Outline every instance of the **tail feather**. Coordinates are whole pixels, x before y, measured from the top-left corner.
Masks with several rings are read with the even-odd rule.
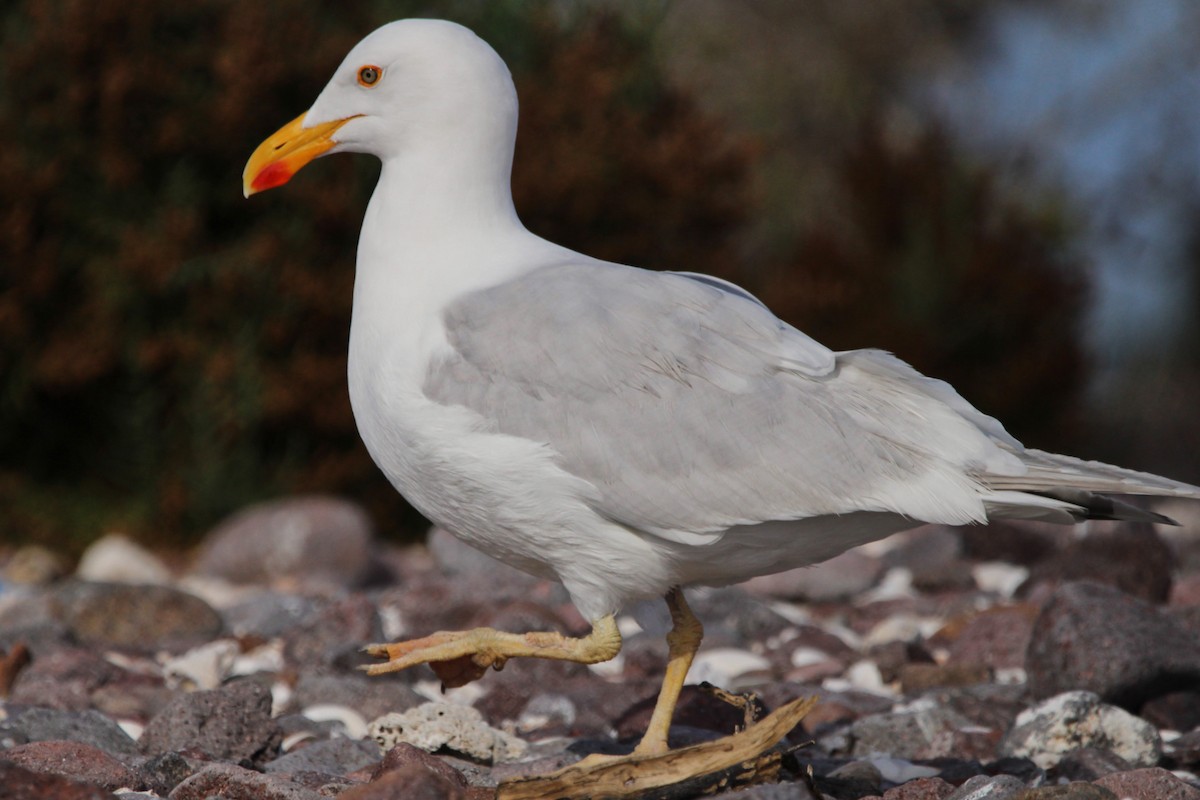
[[[1007,502],[995,509],[997,516],[1026,516],[1060,522],[1094,519],[1176,524],[1172,519],[1106,495],[1113,494],[1192,498],[1200,499],[1200,487],[1151,474],[1038,450],[1024,450],[1017,453],[1028,469],[1025,475],[986,475],[982,478],[989,489],[1010,499],[1013,493],[1023,493],[1031,501],[1026,505]]]

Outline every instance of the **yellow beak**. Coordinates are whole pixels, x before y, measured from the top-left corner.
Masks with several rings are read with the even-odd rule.
[[[329,151],[336,143],[332,138],[333,134],[353,117],[322,123],[306,128],[301,125],[306,114],[302,114],[261,143],[252,154],[243,172],[243,191],[244,197],[285,184],[297,172],[311,161]]]

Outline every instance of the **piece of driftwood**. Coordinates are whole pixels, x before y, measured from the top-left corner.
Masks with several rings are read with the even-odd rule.
[[[502,782],[497,789],[496,800],[528,800],[620,798],[626,800],[668,800],[778,780],[781,754],[772,748],[797,725],[815,704],[817,698],[801,698],[787,704],[745,730],[717,740],[649,756],[593,757],[552,773]]]

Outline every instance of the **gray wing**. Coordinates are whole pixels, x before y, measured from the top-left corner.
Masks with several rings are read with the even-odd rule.
[[[596,487],[595,509],[613,520],[662,536],[684,540],[739,525],[865,510],[891,511],[930,521],[961,523],[985,518],[978,482],[968,473],[1020,471],[1020,465],[997,441],[1011,441],[996,422],[972,409],[946,385],[924,379],[901,362],[875,350],[835,354],[772,315],[754,299],[684,275],[599,264],[564,264],[540,269],[496,287],[470,294],[452,303],[444,317],[452,353],[430,366],[424,389],[434,401],[473,408],[498,432],[544,442],[555,450],[562,467]],[[978,419],[968,420],[952,404],[959,403]]]

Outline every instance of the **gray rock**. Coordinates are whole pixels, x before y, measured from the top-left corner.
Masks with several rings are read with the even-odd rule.
[[[95,711],[72,712],[45,708],[31,708],[0,723],[0,745],[7,746],[29,742],[54,741],[69,741],[90,745],[109,754],[119,756],[131,756],[138,752],[137,744],[114,721]]]
[[[1148,723],[1117,707],[1104,704],[1098,696],[1089,692],[1077,691],[1062,694],[1049,699],[1019,715],[1001,745],[1001,751],[1006,755],[1028,757],[1044,769],[1054,766],[1067,754],[1080,748],[1091,747],[1111,751],[1134,766],[1151,766],[1157,763],[1162,751],[1162,744],[1156,729]]]
[[[142,751],[151,756],[173,751],[197,750],[215,758],[243,764],[257,765],[272,759],[278,750],[282,732],[271,716],[272,697],[268,689],[254,681],[239,681],[217,690],[201,691],[180,695],[148,723],[139,742]]]
[[[1085,689],[1126,708],[1136,708],[1150,698],[1179,689],[1191,688],[1200,683],[1200,641],[1190,636],[1180,624],[1151,605],[1106,586],[1084,583],[1072,583],[1062,586],[1042,609],[1034,624],[1026,660],[1029,689],[1039,699],[1074,689]]]
[[[998,775],[994,776],[980,775],[969,779],[943,800],[1011,800],[1018,794],[1026,789],[1024,782],[1017,778],[1009,775]]]
[[[314,790],[297,785],[278,775],[267,775],[229,764],[215,763],[202,769],[176,786],[169,796],[170,800],[210,800],[215,797],[231,800],[325,800],[325,796]]]
[[[290,664],[327,669],[350,669],[376,661],[360,653],[365,644],[381,641],[382,633],[379,615],[374,603],[361,594],[353,594],[336,601],[310,616],[305,622],[286,631],[284,635],[286,661]]]
[[[180,783],[190,777],[207,763],[191,760],[177,752],[168,752],[147,761],[138,770],[144,784],[158,795],[165,797]]]
[[[369,517],[359,506],[342,499],[319,496],[284,498],[251,506],[230,517],[208,534],[194,569],[198,573],[240,584],[299,582],[305,586],[356,588],[371,576],[374,550],[374,533]]]
[[[277,637],[296,626],[302,624],[317,612],[318,604],[313,599],[302,596],[269,591],[264,591],[245,600],[223,609],[221,614],[229,631],[238,636],[257,636],[267,639]]]
[[[486,575],[489,581],[496,580],[501,583],[515,582],[519,584],[536,582],[538,578],[500,562],[489,555],[465,543],[443,528],[433,526],[428,533],[426,543],[436,565],[444,575],[451,577],[462,577],[476,575]]]
[[[381,760],[384,752],[376,742],[369,740],[355,740],[340,737],[305,745],[266,764],[264,770],[267,774],[284,773],[313,772],[343,776]]]
[[[198,597],[170,587],[153,585],[137,585],[72,581],[53,589],[52,600],[60,619],[80,641],[96,645],[140,650],[153,649],[182,649],[211,639],[220,634],[223,628],[222,620],[214,609]]]
[[[366,720],[371,720],[392,712],[401,712],[427,701],[405,683],[383,677],[372,678],[356,674],[324,674],[305,672],[297,682],[290,706],[298,710],[318,704],[334,704],[348,707],[359,713]]]
[[[925,759],[946,757],[971,758],[987,758],[991,756],[1000,737],[999,732],[984,728],[951,708],[925,707],[911,711],[870,715],[854,721],[850,728],[851,754],[857,757],[880,755],[909,759]]]

